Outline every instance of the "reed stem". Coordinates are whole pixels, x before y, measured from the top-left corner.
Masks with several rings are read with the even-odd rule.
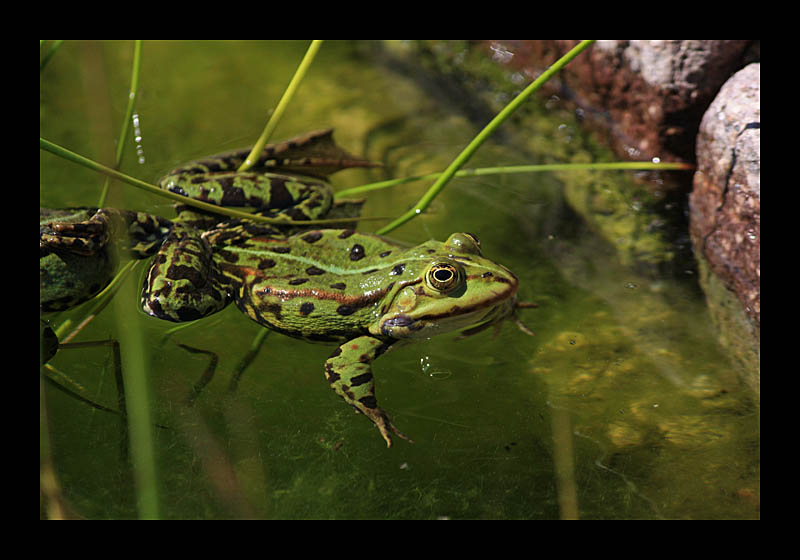
[[[322,44],[322,40],[313,40],[292,79],[274,111],[271,115],[261,135],[246,159],[238,169],[240,172],[248,170],[255,165],[261,153],[271,137],[292,98],[303,79],[307,71],[314,59]]]
[[[386,226],[377,231],[378,234],[385,234],[405,223],[424,211],[453,177],[458,170],[463,167],[474,153],[502,123],[522,105],[530,96],[574,58],[592,44],[595,40],[587,40],[580,43],[552,65],[501,110],[475,137],[454,160],[420,199],[415,206]]]

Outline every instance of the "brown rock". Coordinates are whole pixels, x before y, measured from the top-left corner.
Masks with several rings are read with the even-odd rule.
[[[750,319],[760,328],[760,64],[754,63],[736,73],[723,87],[703,118],[698,136],[697,151],[697,171],[694,178],[694,187],[690,199],[690,230],[697,257],[707,261],[711,270],[730,289],[734,291]]]
[[[742,58],[751,41],[741,40],[676,40],[668,41],[614,40],[595,42],[588,54],[577,57],[560,73],[560,78],[580,105],[597,115],[605,115],[616,151],[625,157],[638,159],[658,157],[663,161],[692,161],[694,154],[694,141],[696,130],[704,112],[725,80],[742,64]],[[579,41],[487,41],[488,47],[497,50],[500,44],[511,54],[503,63],[533,75],[575,46]]]

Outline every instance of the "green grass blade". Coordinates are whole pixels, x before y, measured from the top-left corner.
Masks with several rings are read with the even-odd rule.
[[[155,424],[152,409],[151,386],[148,366],[150,353],[143,340],[142,331],[135,320],[131,322],[129,302],[137,300],[138,292],[134,283],[130,282],[120,290],[119,297],[114,299],[114,315],[117,319],[118,336],[120,344],[122,361],[122,372],[125,389],[125,406],[127,413],[130,455],[132,461],[139,519],[160,519],[160,488],[156,457],[154,434]]]
[[[63,44],[64,40],[54,40],[46,53],[40,62],[40,72],[43,71],[47,64],[54,55],[61,45]],[[40,41],[40,48],[44,45],[44,41]]]
[[[457,170],[454,176],[458,178],[502,174],[504,174],[584,170],[618,170],[643,171],[691,170],[694,166],[688,163],[676,162],[657,163],[653,162],[613,162],[609,163],[574,163],[507,166]],[[440,177],[444,172],[434,173],[388,180],[366,184],[342,190],[336,193],[336,198],[345,198],[350,196],[361,195],[367,192],[396,186],[407,183],[423,180],[434,180]]]
[[[322,40],[313,40],[310,45],[305,55],[276,108],[270,117],[261,135],[245,161],[243,162],[238,171],[245,171],[253,166],[271,137],[288,105],[306,74],[322,44]]]
[[[58,156],[158,196],[171,199],[197,208],[232,217],[242,218],[257,222],[286,225],[325,225],[333,223],[340,223],[346,221],[358,221],[370,218],[341,218],[321,220],[310,220],[300,221],[277,218],[269,218],[203,202],[158,188],[158,187],[103,165],[40,137],[40,149]]]
[[[131,83],[129,91],[127,108],[124,116],[117,146],[114,169],[119,169],[127,142],[126,140],[129,130],[138,91],[139,76],[141,67],[141,62],[142,40],[136,40],[134,44],[134,53],[131,78]],[[100,198],[98,202],[98,207],[104,207],[107,198],[109,187],[109,178],[107,178],[102,189]]]
[[[377,231],[378,234],[385,234],[405,223],[424,211],[452,178],[459,169],[464,166],[474,153],[503,122],[526,101],[528,97],[536,91],[569,62],[594,42],[593,40],[587,40],[580,43],[551,66],[502,109],[482,131],[472,140],[439,177],[429,190],[422,197],[415,206],[386,226]]]

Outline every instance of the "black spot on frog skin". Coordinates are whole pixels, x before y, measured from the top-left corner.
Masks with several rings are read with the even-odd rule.
[[[393,252],[390,250],[380,253],[379,256],[381,258],[385,258],[385,257],[390,255]]]
[[[167,271],[167,277],[173,280],[187,280],[195,286],[203,286],[205,282],[204,275],[195,268],[191,266],[179,265],[176,264],[169,267]]]
[[[276,253],[284,254],[288,254],[291,250],[290,247],[286,246],[279,246],[268,249]]]
[[[320,275],[322,275],[326,273],[326,271],[317,267],[312,265],[306,269],[306,273],[311,276]]]
[[[339,282],[340,283],[335,283],[330,285],[330,288],[340,290],[345,290],[346,288],[346,284]]]
[[[287,283],[290,285],[299,285],[308,282],[308,278],[296,278],[291,280]]]
[[[322,238],[323,234],[320,231],[310,232],[300,237],[302,240],[308,243],[314,243]]]
[[[404,271],[405,265],[406,264],[403,263],[396,265],[389,274],[392,275],[399,275],[403,273]]]
[[[291,219],[300,221],[309,219],[309,216],[300,208],[290,208],[285,210],[280,214],[287,216]],[[308,204],[309,208],[313,206],[313,204]]]
[[[274,303],[267,303],[262,305],[258,311],[262,312],[266,312],[271,314],[275,317],[277,321],[283,321],[282,312],[282,308],[280,304]]]
[[[285,180],[277,178],[273,178],[270,182],[270,207],[275,208],[287,208],[296,203],[293,197],[286,187]]]
[[[345,239],[351,236],[355,233],[355,230],[351,229],[346,229],[348,230],[343,230],[338,236],[338,238],[343,239]]]
[[[354,306],[345,304],[343,304],[336,308],[336,312],[340,315],[344,316],[348,316],[354,313],[358,309]]]
[[[366,407],[366,408],[371,409],[377,408],[377,402],[376,397],[369,395],[362,398],[358,401]]]
[[[331,384],[335,383],[339,381],[341,377],[333,368],[330,364],[326,363],[325,368],[326,377]],[[335,356],[330,356],[333,357]]]
[[[301,315],[307,316],[308,315],[312,312],[314,311],[314,304],[309,302],[308,302],[301,304],[299,311]]]
[[[258,269],[262,270],[276,266],[276,262],[272,259],[261,259],[258,265]]]
[[[231,251],[228,251],[224,249],[218,249],[217,254],[223,258],[227,263],[234,264],[238,263],[239,259],[239,254]],[[274,260],[273,265],[274,267]]]
[[[360,375],[351,378],[351,382],[350,386],[353,387],[365,384],[373,380],[373,376],[371,372],[367,372]]]
[[[365,250],[363,246],[359,244],[354,244],[350,252],[349,257],[351,261],[357,261],[365,257]]]

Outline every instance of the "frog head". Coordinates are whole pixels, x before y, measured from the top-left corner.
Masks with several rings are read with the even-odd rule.
[[[511,314],[515,295],[518,287],[518,279],[510,270],[482,256],[479,241],[472,235],[465,233],[454,233],[445,243],[430,241],[414,249],[415,264],[420,270],[414,279],[399,285],[393,293],[390,305],[377,321],[370,326],[370,333],[394,338],[426,338],[447,332],[499,322]]]

